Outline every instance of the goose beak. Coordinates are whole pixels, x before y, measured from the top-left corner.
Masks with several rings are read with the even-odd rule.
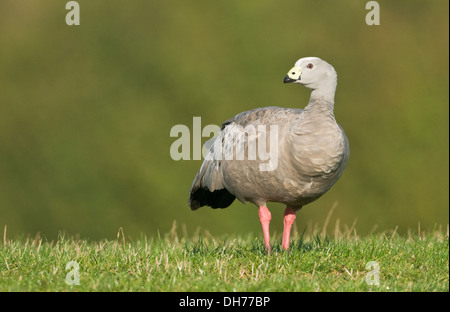
[[[289,83],[301,80],[301,75],[302,71],[300,67],[301,66],[295,66],[291,69],[290,69],[286,76],[284,78],[283,82],[285,83]]]
[[[283,80],[283,83],[290,83],[295,81],[297,80],[289,78],[289,76],[285,76]]]

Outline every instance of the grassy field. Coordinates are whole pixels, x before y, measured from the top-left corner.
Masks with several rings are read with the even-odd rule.
[[[299,233],[295,230],[290,252],[281,251],[279,234],[273,237],[274,247],[271,254],[265,254],[262,238],[251,235],[244,237],[212,237],[207,231],[199,232],[191,237],[178,234],[175,224],[171,232],[152,239],[142,236],[137,239],[127,238],[120,228],[115,240],[91,241],[61,234],[56,241],[47,241],[38,236],[8,239],[6,229],[0,249],[0,291],[201,291],[392,291],[449,291],[449,250],[448,229],[437,228],[427,233],[418,229],[402,236],[394,231],[359,237],[351,227],[341,232],[337,227],[332,235],[325,235],[324,231],[314,231]],[[369,261],[375,261],[379,268],[379,285],[368,285],[366,278],[373,268],[365,269]],[[66,266],[75,260],[79,267],[78,275],[74,266]]]

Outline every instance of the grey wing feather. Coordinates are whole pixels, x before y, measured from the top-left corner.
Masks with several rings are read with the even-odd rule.
[[[219,153],[233,152],[231,150],[235,144],[236,135],[232,132],[236,130],[236,126],[244,129],[247,125],[256,124],[268,124],[285,119],[287,115],[294,113],[298,114],[303,111],[299,109],[289,109],[277,107],[264,107],[243,112],[224,122],[221,126],[221,133],[217,136],[205,142],[204,146],[208,151],[206,158],[196,176],[190,190],[189,206],[194,210],[202,206],[207,205],[213,208],[224,208],[230,205],[237,196],[243,202],[243,197],[238,194],[233,194],[226,188],[222,171],[223,167],[230,164],[222,160],[223,154],[219,155]],[[250,162],[245,165],[252,165]]]
[[[235,196],[226,189],[223,184],[223,177],[220,168],[220,158],[214,156],[215,151],[214,144],[219,137],[216,137],[206,141],[204,147],[209,150],[205,160],[203,163],[194,180],[190,190],[189,204],[192,210],[195,210],[203,206],[207,205],[213,208],[226,208],[234,201]]]

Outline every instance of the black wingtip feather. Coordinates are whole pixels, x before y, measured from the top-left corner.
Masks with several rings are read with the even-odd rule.
[[[207,189],[203,188],[199,188],[191,193],[189,200],[189,204],[192,210],[196,210],[203,206],[209,206],[214,209],[221,208],[226,208],[232,204],[236,197],[229,192],[228,190],[224,189],[216,190],[211,192]]]

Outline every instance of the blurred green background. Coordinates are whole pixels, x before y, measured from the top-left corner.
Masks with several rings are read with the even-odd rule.
[[[193,116],[202,116],[202,125],[219,124],[240,112],[257,107],[273,105],[304,108],[311,92],[303,87],[283,84],[281,80],[297,59],[307,56],[319,56],[337,68],[338,76],[335,116],[348,135],[352,152],[348,167],[336,185],[319,200],[303,208],[297,215],[297,226],[300,233],[309,224],[322,224],[334,202],[338,203],[330,221],[330,228],[339,219],[341,225],[351,225],[356,218],[358,234],[397,228],[402,233],[418,227],[431,229],[435,224],[447,226],[449,213],[449,2],[445,0],[423,1],[380,1],[381,26],[367,26],[365,1],[206,1],[136,0],[132,1],[80,0],[81,26],[65,25],[65,0],[0,0],[0,227],[7,225],[8,235],[40,233],[53,239],[60,230],[94,239],[114,237],[121,226],[129,236],[155,235],[169,231],[175,219],[190,234],[201,228],[215,235],[257,233],[261,231],[256,207],[236,201],[230,208],[219,210],[204,208],[192,213],[187,204],[189,188],[201,162],[197,160],[172,161],[169,150],[175,139],[168,135],[175,124],[183,124],[192,129]],[[271,203],[272,231],[282,232],[283,206]]]

